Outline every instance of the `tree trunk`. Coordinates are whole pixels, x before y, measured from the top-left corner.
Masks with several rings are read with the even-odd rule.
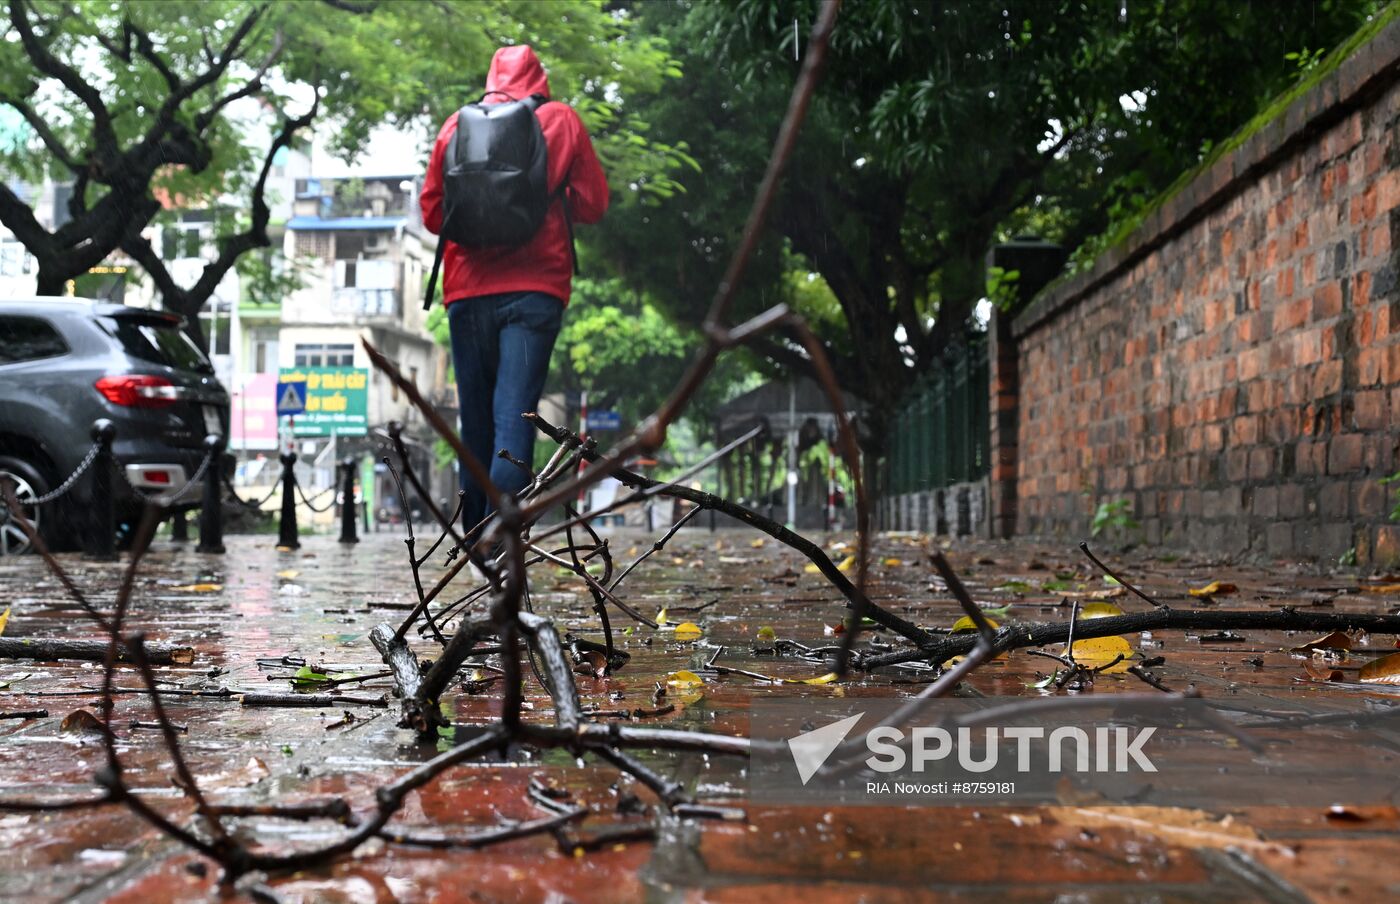
[[[61,296],[66,294],[66,283],[72,277],[55,265],[45,265],[41,263],[36,281],[37,283],[36,294],[40,296]]]

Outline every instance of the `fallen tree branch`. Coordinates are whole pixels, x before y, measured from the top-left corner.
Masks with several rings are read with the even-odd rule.
[[[16,638],[0,637],[0,659],[24,659],[38,661],[50,661],[71,660],[101,662],[107,658],[110,641],[71,640],[56,638]],[[148,643],[145,648],[150,665],[188,665],[194,661],[194,651],[191,647],[168,644]],[[131,650],[125,643],[118,647],[117,660],[126,663],[133,662]]]
[[[658,488],[661,495],[683,499],[703,508],[715,510],[741,521],[803,554],[836,588],[847,600],[850,607],[859,609],[879,625],[919,644],[926,644],[934,641],[934,636],[905,620],[877,606],[847,577],[816,543],[740,504],[711,493],[685,486],[665,484],[621,467],[612,470],[612,476],[629,488],[647,490]],[[529,413],[524,416],[544,434],[556,442],[578,441],[572,431],[553,425],[537,413]],[[598,452],[585,452],[585,458],[592,463],[602,458]]]
[[[1400,616],[1301,611],[1286,607],[1274,610],[1190,610],[1159,608],[1150,611],[1061,623],[1008,624],[997,630],[995,644],[1001,651],[1065,642],[1074,634],[1079,640],[1155,630],[1199,630],[1232,629],[1325,632],[1362,630],[1370,633],[1400,635]],[[920,648],[866,656],[859,661],[860,668],[871,669],[908,662],[923,661],[939,664],[953,657],[970,653],[980,638],[974,634],[957,634],[938,639]]]

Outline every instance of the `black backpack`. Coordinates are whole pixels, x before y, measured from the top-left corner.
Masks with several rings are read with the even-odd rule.
[[[425,296],[424,310],[431,308],[447,240],[468,248],[517,247],[530,241],[538,231],[555,197],[565,197],[565,211],[572,246],[572,225],[562,184],[554,194],[547,189],[547,147],[535,111],[548,99],[538,94],[524,99],[489,105],[479,102],[466,105],[458,112],[456,134],[445,150],[443,160],[443,217],[435,259]]]

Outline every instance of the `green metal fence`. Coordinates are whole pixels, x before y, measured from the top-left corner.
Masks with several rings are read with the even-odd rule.
[[[978,340],[949,350],[942,364],[923,376],[904,397],[895,423],[888,436],[885,462],[885,496],[935,489],[984,477],[989,471],[989,372],[985,341]]]

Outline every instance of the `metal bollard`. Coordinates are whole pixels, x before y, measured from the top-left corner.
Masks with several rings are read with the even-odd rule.
[[[185,510],[181,509],[174,512],[171,516],[170,520],[172,536],[172,542],[177,543],[185,543],[189,541],[188,524]]]
[[[296,453],[285,453],[280,456],[283,467],[282,481],[283,487],[278,546],[293,549],[300,548],[296,519],[294,479],[293,467],[297,459]]]
[[[114,424],[110,420],[103,418],[95,421],[91,428],[91,438],[102,446],[93,470],[93,517],[90,522],[92,533],[88,539],[88,558],[101,560],[111,560],[116,558],[115,547],[115,502],[113,488],[113,470],[117,466],[112,456],[112,446],[116,431]]]
[[[210,459],[205,472],[199,524],[200,536],[197,551],[201,553],[223,554],[225,549],[222,539],[222,482],[224,438],[216,434],[208,434],[203,442]]]
[[[355,463],[353,458],[347,457],[342,462],[340,466],[343,472],[341,512],[341,535],[338,542],[345,543],[358,543],[358,537],[356,532],[357,508],[354,498],[354,473]]]

